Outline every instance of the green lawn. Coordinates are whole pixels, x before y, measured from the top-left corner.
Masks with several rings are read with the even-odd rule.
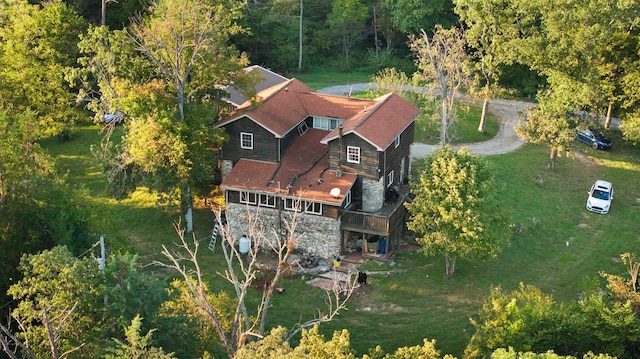
[[[377,345],[390,352],[401,346],[421,344],[423,338],[436,339],[438,350],[460,357],[472,332],[468,318],[476,313],[492,285],[514,290],[520,282],[537,286],[560,301],[579,299],[584,278],[594,278],[600,270],[618,274],[626,272],[619,260],[620,253],[637,251],[640,244],[640,188],[637,184],[640,177],[640,150],[623,144],[618,134],[613,133],[614,146],[611,151],[597,151],[575,142],[576,157],[558,159],[555,173],[547,170],[548,149],[540,146],[527,145],[516,152],[487,158],[494,168],[497,178],[506,185],[499,195],[505,209],[511,211],[512,223],[522,223],[523,233],[513,236],[511,245],[493,261],[474,263],[459,259],[455,278],[447,279],[444,275],[444,260],[440,258],[427,258],[419,253],[398,254],[393,265],[368,264],[369,286],[356,294],[347,311],[341,314],[338,319],[321,327],[326,336],[330,336],[332,330],[346,328],[350,331],[352,347],[361,355]],[[68,171],[68,180],[78,186],[85,186],[112,221],[112,226],[107,229],[107,243],[137,252],[146,260],[157,257],[162,244],[170,245],[178,239],[172,225],[179,217],[176,209],[158,209],[155,205],[155,196],[143,188],[136,191],[132,197],[121,201],[116,201],[105,196],[103,191],[105,180],[100,173],[100,168],[93,160],[88,147],[101,141],[97,126],[76,129],[72,142],[45,141],[42,145],[58,158],[60,166]],[[305,284],[305,278],[289,277],[284,280],[285,294],[275,296],[268,324],[290,326],[301,320],[309,320],[324,304],[323,293],[318,289]],[[595,179],[606,179],[614,184],[616,196],[609,215],[592,214],[585,209],[587,191]],[[225,282],[214,273],[224,268],[220,251],[213,253],[203,248],[201,252],[203,265],[209,271],[212,288],[226,288]],[[198,198],[195,221],[196,235],[205,241],[211,228],[212,216],[202,200]]]

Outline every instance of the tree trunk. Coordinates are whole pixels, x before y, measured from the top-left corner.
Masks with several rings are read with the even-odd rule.
[[[185,227],[187,233],[193,233],[193,199],[191,195],[190,186],[184,186],[181,191],[181,210],[185,220]]]
[[[107,0],[102,0],[101,3],[101,25],[104,26],[106,25],[106,4]]]
[[[441,132],[441,139],[440,137],[441,146],[445,146],[447,143],[448,134],[447,133],[448,129],[447,112],[447,93],[446,84],[442,89],[442,112],[441,127],[442,125]]]
[[[303,0],[300,0],[300,4],[299,23],[299,52],[298,67],[298,71],[302,71],[302,61],[303,55],[302,51],[303,47]]]
[[[548,168],[552,171],[554,171],[555,167],[555,162],[557,157],[558,151],[559,150],[555,147],[552,147],[550,153]]]
[[[479,134],[480,133],[484,133],[485,131],[486,119],[489,103],[489,98],[485,98],[483,104],[482,108],[482,112],[478,129]]]
[[[456,257],[453,257],[445,256],[446,272],[447,278],[451,278],[454,275],[456,263]]]
[[[605,129],[609,129],[612,117],[612,113],[614,104],[613,102],[610,102],[608,106],[607,113],[604,126]]]

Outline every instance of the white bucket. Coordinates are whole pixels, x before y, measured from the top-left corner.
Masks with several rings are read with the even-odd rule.
[[[249,252],[250,246],[250,240],[248,237],[244,236],[240,238],[239,245],[239,252],[242,254],[246,254]]]

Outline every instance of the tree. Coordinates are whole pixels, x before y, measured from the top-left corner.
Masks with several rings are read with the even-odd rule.
[[[40,358],[51,352],[50,338],[55,338],[55,347],[59,354],[78,348],[82,357],[97,357],[105,340],[118,335],[122,328],[138,314],[153,315],[163,298],[163,291],[159,281],[153,274],[141,273],[135,256],[126,255],[116,255],[108,258],[103,272],[99,269],[97,261],[89,256],[77,259],[64,245],[36,254],[23,256],[19,268],[23,278],[13,284],[7,292],[18,303],[10,316],[21,325],[14,336],[27,339],[29,347]]]
[[[508,293],[497,287],[492,288],[489,296],[485,299],[477,317],[470,319],[475,330],[465,350],[465,358],[472,358],[487,357],[495,350],[501,348],[512,348],[516,351],[521,352],[532,351],[536,352],[550,350],[552,346],[546,346],[550,337],[559,336],[562,323],[562,313],[551,296],[532,286],[521,284],[518,289]]]
[[[449,145],[437,150],[423,161],[424,167],[417,182],[412,183],[412,190],[416,196],[412,203],[405,204],[411,215],[407,224],[409,229],[416,233],[416,240],[422,245],[424,253],[430,255],[440,254],[445,257],[447,278],[453,276],[457,257],[475,259],[495,257],[508,240],[508,228],[506,224],[506,214],[497,201],[496,194],[499,188],[488,165],[481,158],[470,154],[469,150],[465,148],[455,152]]]
[[[549,80],[549,86],[543,92],[555,92],[556,97],[571,105],[568,111],[584,111],[598,122],[603,115],[605,119],[604,127],[609,127],[614,107],[618,105],[633,112],[632,98],[637,98],[636,86],[629,87],[630,78],[637,77],[638,41],[637,17],[640,12],[640,5],[633,1],[614,1],[598,0],[582,2],[549,1],[545,2],[514,0],[510,2],[512,20],[506,25],[513,26],[519,35],[511,41],[510,47],[514,49],[519,62],[527,65]]]
[[[554,104],[553,94],[559,89],[557,88],[553,93],[549,92],[542,95],[540,106],[528,109],[526,113],[526,121],[518,123],[515,128],[516,133],[526,142],[530,143],[547,145],[550,149],[548,168],[554,170],[557,157],[561,155],[563,151],[569,151],[572,145],[575,141],[575,129],[571,128],[568,119],[568,113],[566,105],[562,105],[558,106]]]
[[[16,278],[20,256],[27,253],[34,253],[61,244],[67,245],[70,250],[78,254],[86,249],[90,242],[88,234],[96,224],[96,220],[89,213],[99,216],[103,214],[87,200],[87,193],[81,189],[73,189],[56,173],[54,161],[41,147],[38,142],[41,133],[37,130],[40,119],[33,111],[15,112],[0,109],[0,290],[3,294],[9,287],[12,278]],[[3,303],[6,297],[1,296]]]
[[[216,162],[211,160],[213,153],[212,148],[220,147],[222,136],[208,126],[216,116],[216,107],[211,100],[223,96],[215,87],[229,84],[238,76],[242,75],[241,67],[247,62],[228,44],[229,36],[243,30],[235,23],[240,15],[240,3],[234,1],[160,0],[150,2],[151,15],[147,18],[137,17],[128,31],[136,48],[154,64],[160,76],[168,84],[164,86],[152,80],[142,86],[148,91],[160,90],[160,98],[173,97],[175,107],[162,107],[166,112],[159,112],[152,107],[146,107],[147,111],[132,119],[121,148],[116,148],[105,145],[102,149],[111,150],[115,149],[116,155],[106,154],[103,159],[118,159],[107,166],[107,170],[114,170],[121,175],[111,177],[121,181],[123,175],[143,169],[140,173],[151,177],[149,183],[152,187],[171,196],[178,191],[182,211],[188,233],[193,230],[192,212],[194,187],[210,188],[213,181],[212,171]],[[148,99],[142,98],[130,91],[123,96],[137,97],[136,103],[149,103]],[[144,134],[143,129],[150,126],[157,132]],[[155,136],[156,142],[138,142],[148,140],[149,136]],[[130,178],[135,188],[135,176]],[[136,147],[143,150],[136,153]],[[136,129],[137,124],[144,127]],[[204,170],[208,176],[199,171]],[[160,147],[151,148],[154,144]]]
[[[450,142],[449,129],[455,121],[456,117],[454,105],[457,99],[458,93],[462,87],[466,87],[469,83],[470,77],[464,72],[464,65],[468,59],[465,50],[465,40],[462,30],[455,28],[447,30],[437,25],[431,40],[423,29],[419,38],[411,34],[409,47],[415,53],[418,71],[415,75],[421,80],[426,81],[434,90],[438,90],[441,97],[439,109],[440,113],[441,130],[440,143],[443,147]]]
[[[478,131],[484,133],[489,104],[490,100],[498,89],[499,75],[499,69],[502,64],[509,64],[512,60],[513,54],[508,45],[510,40],[516,37],[514,26],[506,26],[511,19],[510,8],[505,1],[457,0],[455,7],[455,11],[466,26],[465,35],[468,44],[473,50],[473,55],[477,61],[473,62],[478,75],[475,79],[476,86],[472,87],[471,90],[481,87],[479,93],[483,100],[482,111]]]
[[[365,26],[365,22],[368,18],[368,8],[358,0],[334,0],[331,13],[327,16],[327,23],[335,36],[338,40],[345,58],[345,69],[350,69],[350,49],[360,40],[366,35]]]
[[[432,29],[439,25],[448,28],[456,23],[456,18],[453,9],[453,2],[449,0],[426,1],[418,0],[386,0],[386,6],[390,9],[391,13],[392,24],[403,33],[408,34],[418,33],[423,29]]]
[[[296,239],[289,234],[296,233],[296,212],[292,212],[289,218],[282,221],[285,235],[281,235],[274,229],[269,230],[263,227],[258,214],[248,208],[246,214],[249,224],[246,235],[252,240],[248,253],[243,255],[239,252],[236,239],[230,236],[228,229],[223,229],[221,246],[227,267],[226,272],[218,274],[232,285],[233,289],[230,296],[234,299],[231,306],[215,305],[214,298],[205,279],[198,258],[199,243],[194,236],[192,245],[185,240],[184,231],[176,226],[180,241],[178,245],[179,250],[171,251],[164,246],[162,253],[168,262],[154,261],[157,265],[176,271],[183,280],[186,289],[183,294],[187,296],[194,305],[194,310],[206,319],[214,330],[218,339],[230,357],[235,357],[237,351],[248,343],[265,336],[266,321],[272,298],[281,278],[291,269],[288,260],[296,244]],[[286,340],[290,340],[296,333],[320,323],[331,321],[338,313],[346,308],[346,304],[353,292],[355,281],[350,278],[343,290],[335,283],[333,290],[326,293],[328,313],[320,313],[312,319],[297,325],[289,331]],[[252,308],[253,304],[247,300],[252,283],[257,278],[258,266],[258,255],[261,248],[275,256],[277,264],[271,279],[264,287],[261,300]],[[216,213],[217,218],[220,223],[220,214]]]
[[[105,355],[105,359],[172,359],[176,357],[172,354],[165,354],[162,348],[150,347],[150,343],[154,330],[151,330],[144,335],[140,334],[141,328],[142,318],[138,315],[131,321],[131,325],[125,329],[126,343],[114,337],[115,347],[110,350],[110,354]]]
[[[10,109],[16,113],[24,112],[29,108],[39,120],[31,131],[39,136],[59,135],[82,116],[74,106],[72,91],[64,75],[74,66],[78,50],[75,45],[79,34],[85,30],[87,24],[66,5],[60,0],[49,1],[33,5],[24,0],[11,0],[0,3],[0,108]]]

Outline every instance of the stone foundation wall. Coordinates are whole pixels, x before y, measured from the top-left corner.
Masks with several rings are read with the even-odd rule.
[[[362,185],[362,212],[374,212],[380,209],[384,204],[384,196],[385,192],[384,183],[384,177],[377,181],[366,178],[363,178]]]
[[[299,213],[296,218],[296,231],[293,236],[297,239],[296,249],[326,258],[331,258],[339,255],[341,235],[340,228],[340,221],[325,217]],[[243,235],[252,236],[250,221],[255,223],[253,231],[259,231],[264,234],[267,239],[273,241],[281,223],[285,222],[291,218],[292,212],[262,207],[258,208],[241,204],[228,203],[226,207],[226,216],[228,223],[230,235],[237,241]],[[259,216],[259,220],[255,221],[255,216]]]

